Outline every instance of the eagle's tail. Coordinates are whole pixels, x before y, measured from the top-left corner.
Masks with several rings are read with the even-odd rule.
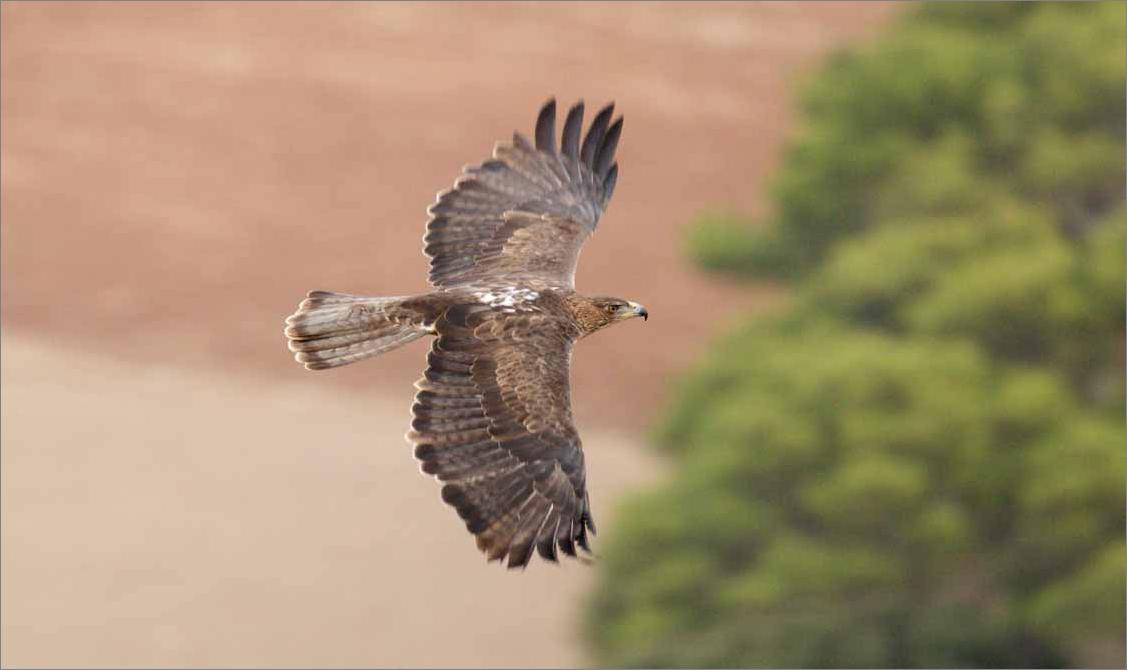
[[[384,353],[415,340],[429,333],[424,314],[410,304],[414,299],[406,297],[372,298],[322,291],[311,291],[300,305],[297,311],[286,320],[285,334],[297,361],[304,364],[307,369],[316,370],[341,366]]]

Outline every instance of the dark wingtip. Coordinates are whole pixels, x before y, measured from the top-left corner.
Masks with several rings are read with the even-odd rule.
[[[614,192],[617,180],[618,172],[618,165],[616,163],[612,165],[603,181],[603,189],[604,193],[603,198],[604,203],[609,202]]]
[[[444,502],[457,508],[466,502],[465,494],[461,487],[456,484],[445,484],[441,490],[441,497]]]
[[[522,547],[511,548],[509,553],[506,567],[511,570],[514,569],[523,569],[527,568],[533,554],[533,547],[530,543],[529,545]]]
[[[558,563],[558,556],[556,550],[555,541],[555,537],[550,537],[545,540],[537,543],[536,548],[538,554],[544,559],[554,563]]]
[[[577,545],[587,554],[592,554],[589,544],[587,534],[587,530],[585,526],[581,524],[580,529],[575,539]]]
[[[584,102],[580,99],[576,104],[571,107],[566,118],[562,138],[562,150],[563,154],[573,159],[578,160],[579,156],[579,147],[584,111]]]
[[[572,558],[577,556],[573,542],[570,538],[560,538],[558,542],[559,549]]]
[[[535,140],[537,149],[552,154],[556,153],[555,128],[556,104],[556,100],[553,96],[542,106],[537,119],[535,130]]]
[[[610,120],[614,110],[614,102],[607,105],[598,112],[591,124],[581,150],[581,161],[593,170],[595,165],[595,159],[604,140]]]
[[[594,171],[601,179],[605,179],[614,161],[616,150],[623,127],[624,117],[620,115],[609,128],[598,148],[594,161]]]

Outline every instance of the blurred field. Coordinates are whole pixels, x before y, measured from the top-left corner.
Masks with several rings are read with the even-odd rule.
[[[4,667],[240,666],[255,667],[532,667],[579,664],[584,658],[574,639],[579,592],[591,584],[592,570],[569,560],[557,567],[536,562],[521,576],[484,563],[459,519],[439,501],[436,483],[420,473],[402,436],[409,401],[377,398],[353,399],[302,384],[267,384],[152,366],[143,367],[67,353],[17,338],[3,338],[2,464]],[[596,505],[608,512],[623,492],[655,478],[658,465],[623,435],[588,429],[585,436]]]
[[[591,582],[586,568],[535,566],[520,578],[483,565],[453,513],[439,502],[435,483],[420,475],[401,436],[424,349],[420,344],[330,376],[306,373],[285,352],[280,324],[308,288],[391,295],[426,290],[421,227],[433,195],[515,129],[529,132],[538,105],[550,95],[596,105],[613,98],[627,117],[616,198],[580,265],[579,290],[626,296],[646,304],[654,318],[609,332],[581,347],[572,376],[602,530],[620,493],[654,478],[656,469],[632,437],[659,411],[664,383],[698,354],[725,318],[771,301],[771,292],[738,290],[698,275],[684,260],[681,229],[704,207],[717,204],[761,212],[764,178],[777,162],[789,120],[789,86],[826,50],[874,30],[894,9],[883,4],[360,4],[6,3],[2,4],[0,202],[0,317],[3,323],[3,665],[383,665],[560,666],[584,662],[572,632],[578,599]]]
[[[516,128],[529,133],[538,107],[549,95],[598,104],[614,98],[627,118],[618,193],[597,235],[584,251],[578,281],[581,291],[629,296],[647,305],[653,317],[644,332],[625,328],[607,334],[576,358],[580,410],[637,426],[653,412],[663,380],[694,357],[718,321],[755,299],[697,275],[684,260],[680,229],[703,208],[721,203],[756,211],[764,178],[778,156],[788,113],[788,84],[830,46],[873,26],[889,12],[880,5],[440,5],[16,4],[3,7],[3,325],[132,359],[260,372],[299,380],[307,376],[280,352],[280,320],[310,288],[393,295],[426,290],[421,243],[426,206],[455,180],[461,165],[480,161]],[[332,382],[370,387],[376,375],[391,388],[407,389],[420,370],[418,351],[336,375]]]

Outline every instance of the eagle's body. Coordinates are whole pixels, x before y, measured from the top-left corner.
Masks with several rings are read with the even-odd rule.
[[[574,273],[581,246],[594,230],[613,192],[618,170],[614,155],[623,120],[609,124],[613,105],[598,113],[580,147],[583,103],[569,111],[559,152],[555,143],[555,102],[550,100],[538,116],[535,147],[518,134],[511,145],[497,145],[492,159],[464,171],[464,175],[429,210],[425,251],[431,259],[430,279],[436,291],[423,295],[376,299],[314,290],[287,321],[286,333],[297,359],[312,370],[335,367],[377,355],[429,334],[435,338],[412,410],[414,416],[408,436],[424,471],[443,481],[442,498],[456,509],[490,561],[508,557],[509,567],[526,566],[534,549],[549,560],[556,560],[556,547],[574,557],[576,544],[587,549],[587,530],[594,531],[586,485],[583,453],[571,412],[569,375],[572,347],[577,340],[613,323],[648,314],[639,304],[615,298],[588,298],[574,291]]]

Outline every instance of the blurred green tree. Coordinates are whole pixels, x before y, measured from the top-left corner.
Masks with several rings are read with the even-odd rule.
[[[756,228],[730,213],[710,213],[692,231],[690,253],[706,268],[751,278],[772,277],[792,284],[795,297],[784,315],[750,322],[721,341],[681,386],[657,437],[679,464],[674,481],[626,506],[607,550],[601,586],[591,606],[586,631],[601,661],[611,666],[980,667],[1123,666],[1125,589],[1124,323],[1125,319],[1125,4],[942,4],[920,5],[873,45],[834,56],[803,95],[804,120],[774,184],[775,219]]]

